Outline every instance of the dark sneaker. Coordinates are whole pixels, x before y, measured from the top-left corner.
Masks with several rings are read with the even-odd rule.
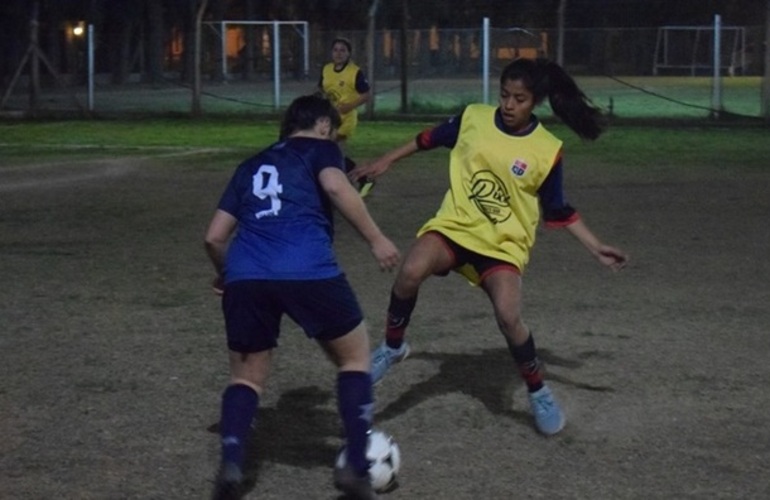
[[[565,425],[565,418],[563,413],[558,404],[555,400],[550,390],[547,386],[543,386],[541,389],[533,393],[529,393],[529,399],[535,421],[536,428],[544,435],[554,435],[561,431]]]
[[[243,476],[241,469],[235,463],[224,463],[220,468],[215,481],[214,490],[212,496],[212,500],[238,500],[242,498],[241,487]]]
[[[390,348],[384,341],[371,353],[371,375],[373,384],[379,383],[392,365],[404,360],[408,356],[410,349],[407,342],[403,342],[400,348],[396,349]]]
[[[334,485],[337,490],[341,491],[350,498],[357,500],[376,500],[379,498],[371,484],[368,475],[363,477],[358,476],[347,464],[344,468],[334,468]]]

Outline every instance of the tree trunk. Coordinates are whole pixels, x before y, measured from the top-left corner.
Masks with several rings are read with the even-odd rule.
[[[118,85],[124,84],[127,80],[130,70],[131,52],[132,54],[131,45],[134,23],[132,19],[124,19],[122,23],[118,23],[119,29],[114,39],[117,43],[116,57],[114,59],[114,63],[112,77],[112,83]]]
[[[370,84],[371,97],[367,105],[367,117],[370,119],[374,118],[376,94],[376,83],[375,66],[376,68],[375,51],[376,17],[379,4],[379,0],[373,0],[368,13],[368,22],[366,40],[366,71]]]
[[[401,24],[400,37],[401,71],[401,112],[406,114],[409,110],[408,89],[408,76],[409,60],[408,39],[407,34],[409,22],[408,21],[408,0],[402,0]]]
[[[195,14],[193,25],[193,30],[194,37],[193,50],[185,51],[193,53],[193,88],[192,111],[192,115],[197,117],[202,114],[201,96],[202,92],[201,85],[201,25],[203,16],[207,6],[208,0],[200,0],[200,3]]]
[[[162,81],[164,54],[164,31],[163,8],[162,3],[157,0],[146,0],[145,5],[146,9],[147,23],[146,64],[144,79],[145,82],[156,84]]]
[[[62,72],[62,67],[61,63],[64,58],[64,52],[62,32],[61,30],[64,25],[64,19],[62,15],[62,5],[58,2],[54,2],[48,6],[48,14],[49,18],[48,29],[49,33],[48,38],[48,59],[60,75]]]
[[[216,54],[211,71],[211,77],[213,81],[220,82],[225,81],[225,76],[222,65],[223,59],[227,59],[227,54],[222,51],[221,41],[212,37],[207,37],[208,42],[207,47],[208,53]],[[225,2],[222,0],[209,0],[208,4],[211,15],[211,20],[215,22],[220,22],[225,20]],[[220,34],[226,38],[227,33]],[[202,32],[197,36],[202,36]]]
[[[565,26],[567,0],[559,0],[559,4],[557,14],[557,42],[556,61],[560,66],[564,66],[564,48]]]
[[[39,53],[39,1],[35,1],[33,5],[32,17],[30,23],[30,63],[29,75],[30,73],[29,85],[30,89],[29,98],[29,108],[33,113],[37,110],[39,103],[40,88]]]
[[[183,41],[182,68],[181,81],[189,83],[193,83],[195,76],[195,65],[200,63],[195,58],[196,28],[196,16],[197,0],[188,0],[184,5],[181,15],[181,19],[183,28]]]
[[[770,122],[770,0],[767,0],[765,27],[764,62],[764,76],[762,82],[762,101],[761,105],[762,115],[766,121]]]
[[[255,79],[255,71],[256,41],[255,26],[248,25],[244,27],[245,33],[244,39],[245,43],[242,53],[240,54],[241,58],[242,71],[243,79],[249,81]],[[246,20],[251,21],[257,20],[256,0],[245,0],[245,10]]]

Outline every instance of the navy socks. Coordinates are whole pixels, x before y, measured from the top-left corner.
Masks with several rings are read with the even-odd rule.
[[[367,475],[369,465],[366,455],[368,436],[372,421],[374,407],[370,373],[365,372],[345,371],[339,373],[337,379],[338,403],[339,410],[346,436],[347,454],[347,460],[354,472],[361,476]]]
[[[256,416],[259,403],[259,396],[253,388],[242,384],[235,384],[227,387],[222,395],[220,427],[222,462],[230,462],[242,467],[244,459],[245,446],[252,422]]]

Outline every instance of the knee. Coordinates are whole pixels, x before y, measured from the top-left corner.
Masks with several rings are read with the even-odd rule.
[[[349,354],[338,360],[337,365],[338,372],[351,371],[356,371],[369,372],[371,363],[369,349],[359,349]]]
[[[414,294],[426,278],[425,274],[426,272],[421,266],[405,261],[400,269],[396,279],[395,286],[400,293],[401,296],[410,296]]]
[[[525,338],[528,333],[526,328],[522,321],[520,314],[512,311],[497,311],[496,318],[498,325],[502,333],[507,337],[513,340]]]

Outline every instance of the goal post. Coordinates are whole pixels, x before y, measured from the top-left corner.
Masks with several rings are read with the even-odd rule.
[[[652,70],[655,77],[665,71],[681,74],[684,73],[692,76],[707,73],[713,69],[713,61],[717,58],[721,61],[718,71],[725,71],[728,75],[743,74],[747,66],[746,53],[746,33],[744,27],[718,25],[691,26],[662,26],[658,28]]]
[[[263,48],[268,48],[271,54],[273,73],[274,99],[274,106],[276,110],[280,108],[281,78],[281,28],[286,27],[292,28],[300,37],[302,46],[302,78],[308,78],[310,62],[309,47],[309,23],[305,21],[255,21],[232,20],[206,22],[219,36],[221,56],[221,70],[222,76],[226,81],[229,77],[228,60],[228,54],[235,49],[230,46],[233,42],[229,35],[229,30],[234,27],[264,26],[271,27],[269,41],[263,44]]]

